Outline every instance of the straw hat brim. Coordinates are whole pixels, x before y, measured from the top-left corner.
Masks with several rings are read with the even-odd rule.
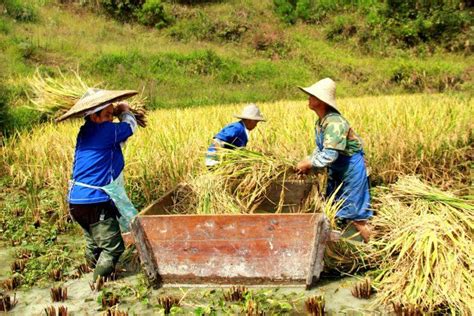
[[[307,94],[315,97],[322,101],[339,113],[341,113],[340,112],[336,105],[335,100],[329,100],[326,95],[320,94],[316,91],[314,91],[309,88],[298,86],[298,88],[302,91]]]
[[[56,122],[60,122],[70,118],[82,116],[87,111],[105,104],[106,103],[119,102],[117,101],[123,100],[138,94],[138,92],[134,90],[106,90],[106,93],[98,95],[92,95],[89,97],[80,100],[70,109],[64,114],[57,119],[56,118]]]
[[[267,120],[262,117],[252,117],[240,115],[232,115],[236,118],[241,119],[253,120],[256,121],[261,121],[265,122]]]

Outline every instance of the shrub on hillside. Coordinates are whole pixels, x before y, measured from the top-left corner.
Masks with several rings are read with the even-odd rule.
[[[193,12],[193,13],[177,17],[177,23],[170,29],[169,34],[172,38],[182,41],[188,41],[192,39],[219,42],[238,42],[249,29],[247,12],[244,10],[238,10],[235,12],[230,12],[226,15],[210,16],[200,9]]]
[[[142,7],[146,0],[98,0],[101,6],[108,14],[117,19],[123,21],[130,21],[135,19],[135,13],[139,11]]]
[[[334,19],[333,23],[329,25],[329,26],[326,30],[326,38],[330,40],[336,40],[347,39],[353,36],[357,33],[357,28],[355,24],[356,23],[353,17],[343,15],[339,15]]]
[[[167,10],[161,0],[146,0],[141,9],[137,10],[136,14],[140,23],[147,26],[152,26],[158,28],[162,28],[172,23],[173,19],[171,15]]]
[[[284,56],[288,53],[290,49],[287,43],[286,37],[283,32],[279,29],[272,26],[273,25],[265,24],[259,26],[254,35],[252,40],[253,48],[258,51],[264,52],[272,58],[277,59]]]
[[[3,0],[3,8],[5,13],[12,18],[18,21],[25,22],[35,22],[38,18],[38,14],[36,9],[32,3],[28,1],[22,0]]]
[[[429,67],[411,62],[403,62],[394,66],[391,71],[390,81],[403,87],[406,91],[413,92],[431,91],[442,92],[449,89],[454,90],[458,89],[463,82],[463,75],[461,70],[453,68],[451,65],[445,64],[441,64]]]
[[[4,84],[0,82],[0,137],[1,139],[1,135],[5,135],[7,131],[6,132],[8,120],[8,111],[9,93],[8,89],[4,86]]]

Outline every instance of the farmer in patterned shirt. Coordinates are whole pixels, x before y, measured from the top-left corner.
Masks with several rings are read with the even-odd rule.
[[[349,123],[340,113],[336,105],[335,97],[336,83],[328,77],[307,88],[300,87],[300,89],[309,95],[309,108],[319,116],[315,128],[316,148],[310,157],[299,162],[296,168],[299,174],[307,174],[313,169],[328,168],[328,179],[326,195],[329,196],[336,192],[336,200],[343,200],[341,208],[336,215],[339,219],[351,221],[366,243],[369,239],[370,231],[367,221],[373,214],[370,208],[370,202],[369,187],[363,149],[361,140],[351,127]]]

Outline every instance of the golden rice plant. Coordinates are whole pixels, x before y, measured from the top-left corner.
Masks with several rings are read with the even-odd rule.
[[[401,304],[415,307],[425,313],[442,312],[440,313],[473,314],[474,289],[472,280],[473,270],[472,266],[474,249],[473,237],[474,211],[474,202],[472,198],[460,198],[427,185],[414,177],[405,177],[384,191],[377,194],[377,213],[373,220],[375,235],[371,243],[376,250],[369,254],[370,262],[379,269],[375,282],[377,290],[376,304]]]
[[[472,155],[474,110],[472,99],[442,95],[399,96],[351,98],[338,100],[342,112],[363,139],[367,161],[372,171],[371,177],[379,182],[392,183],[401,175],[419,174],[426,179],[432,179],[449,184],[455,179],[469,181],[468,165]],[[242,105],[218,105],[195,108],[156,110],[148,116],[148,128],[138,130],[128,141],[124,151],[126,161],[125,174],[128,191],[133,202],[140,208],[151,202],[179,183],[188,179],[190,175],[195,176],[205,173],[204,154],[212,138],[224,125],[233,121],[232,114],[240,112]],[[0,170],[12,180],[7,182],[14,188],[24,189],[30,186],[36,191],[48,190],[61,215],[67,216],[67,184],[70,177],[76,136],[81,123],[79,119],[59,124],[49,123],[40,125],[30,132],[23,132],[6,140],[5,146],[0,149]],[[280,102],[258,104],[268,121],[260,124],[250,134],[248,149],[252,152],[263,153],[276,159],[276,163],[280,163],[280,159],[295,162],[311,153],[314,147],[314,127],[315,115],[307,109],[306,101],[278,101]],[[40,200],[37,207],[45,208],[44,201]]]

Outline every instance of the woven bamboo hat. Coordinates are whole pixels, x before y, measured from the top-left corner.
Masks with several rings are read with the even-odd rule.
[[[107,90],[91,88],[86,91],[79,101],[75,103],[73,107],[55,121],[59,122],[72,117],[77,117],[82,115],[88,111],[95,108],[99,107],[105,104],[119,101],[128,98],[137,94],[138,92],[134,90]]]
[[[302,91],[306,93],[315,97],[324,102],[338,112],[339,112],[337,107],[335,95],[336,89],[336,84],[331,78],[325,78],[308,87],[299,87]]]
[[[235,114],[234,117],[241,119],[245,119],[259,121],[265,121],[265,120],[258,107],[254,103],[250,103],[244,107],[241,114]]]

